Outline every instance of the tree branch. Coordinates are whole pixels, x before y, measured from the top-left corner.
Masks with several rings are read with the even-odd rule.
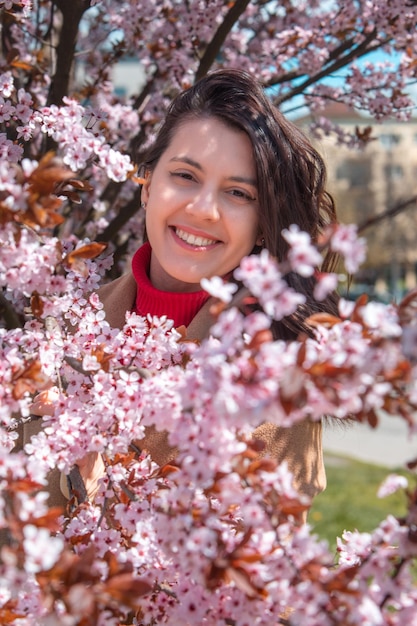
[[[231,8],[218,28],[211,41],[207,46],[199,64],[196,74],[196,81],[204,76],[205,76],[215,60],[227,36],[240,16],[246,9],[251,0],[236,0]]]
[[[370,44],[377,37],[377,33],[374,29],[364,40],[361,44],[351,49],[351,51],[340,58],[335,59],[333,63],[327,65],[319,72],[314,75],[309,77],[301,84],[280,97],[274,99],[274,103],[278,105],[303,93],[307,87],[317,82],[349,64],[352,60],[357,59],[379,48],[388,41],[383,41],[371,47]]]
[[[23,325],[21,320],[18,314],[14,309],[11,303],[4,295],[2,291],[0,291],[0,315],[4,320],[6,324],[6,329],[10,330],[16,328],[21,328]]]
[[[367,229],[386,219],[391,218],[406,210],[407,209],[412,207],[412,205],[417,205],[417,195],[411,198],[396,205],[379,214],[372,217],[366,220],[358,225],[358,233],[362,233]]]
[[[88,500],[88,495],[85,486],[84,482],[81,476],[80,471],[77,465],[74,465],[71,469],[67,478],[67,484],[69,493],[71,497],[75,497],[79,505]]]
[[[56,50],[56,63],[54,75],[52,79],[48,96],[48,104],[61,104],[63,97],[68,94],[69,86],[80,22],[84,13],[90,6],[90,0],[73,0],[70,3],[65,0],[54,0],[54,4],[59,8],[62,14],[62,25]]]
[[[138,188],[133,197],[122,209],[117,216],[113,219],[99,236],[99,240],[105,242],[110,242],[118,232],[122,226],[124,226],[127,222],[140,208],[140,196],[141,190]]]

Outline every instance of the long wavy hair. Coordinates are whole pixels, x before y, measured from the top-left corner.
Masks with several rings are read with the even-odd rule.
[[[245,132],[251,141],[256,171],[259,209],[259,229],[265,241],[264,247],[279,260],[285,260],[289,247],[282,235],[282,231],[295,223],[316,242],[326,226],[337,221],[334,201],[325,188],[326,172],[324,161],[303,132],[274,106],[259,83],[244,71],[228,69],[211,72],[174,98],[168,109],[165,119],[143,162],[144,171],[152,172],[162,155],[169,146],[174,134],[180,125],[192,119],[214,117],[230,127]],[[323,302],[314,301],[313,294],[315,277],[305,278],[290,272],[286,277],[287,282],[306,297],[306,302],[297,309],[296,313],[273,325],[273,331],[276,338],[292,339],[303,332],[312,333],[305,321],[312,313],[320,311],[336,312],[336,296],[332,295]],[[320,271],[333,271],[337,263],[337,256],[327,250]],[[259,253],[262,248],[255,246],[253,253]]]

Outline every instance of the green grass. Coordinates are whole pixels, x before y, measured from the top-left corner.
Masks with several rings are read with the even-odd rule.
[[[406,498],[403,491],[399,491],[385,498],[377,498],[377,492],[379,487],[388,474],[395,473],[407,476],[411,489],[415,484],[415,477],[403,469],[394,470],[360,462],[347,458],[326,454],[325,459],[327,478],[327,489],[315,498],[308,520],[314,533],[320,537],[327,540],[332,550],[336,548],[336,536],[341,536],[344,530],[356,530],[363,532],[372,531],[389,514],[396,516],[403,516],[406,511]]]

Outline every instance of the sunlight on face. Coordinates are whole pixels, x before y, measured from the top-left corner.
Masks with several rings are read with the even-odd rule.
[[[200,289],[200,281],[203,277],[224,276],[238,266],[242,258],[251,252],[258,238],[258,200],[255,165],[250,141],[245,133],[229,127],[214,117],[186,121],[177,129],[169,146],[148,178],[141,193],[146,205],[146,228],[152,251],[150,279],[155,287],[168,291],[192,291]]]

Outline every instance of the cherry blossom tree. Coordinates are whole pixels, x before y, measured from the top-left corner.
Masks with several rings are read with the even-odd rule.
[[[59,1],[16,1],[2,1],[2,78],[0,123],[4,126],[1,144],[2,155],[10,161],[24,157],[38,160],[47,149],[55,149],[71,169],[83,172],[83,178],[94,182],[92,191],[84,196],[81,210],[68,204],[66,229],[76,234],[112,243],[117,249],[116,262],[131,250],[133,236],[142,233],[135,170],[171,97],[213,67],[239,67],[255,74],[269,90],[272,99],[286,113],[303,104],[314,114],[313,132],[337,133],[339,140],[354,146],[372,139],[368,128],[357,128],[355,137],[347,135],[323,118],[323,109],[330,100],[342,101],[381,120],[393,115],[406,120],[414,104],[408,92],[416,77],[415,61],[417,8],[414,0],[331,2],[284,2],[208,0],[129,2],[75,0],[70,3]],[[117,99],[112,88],[112,73],[115,63],[126,57],[137,59],[144,74],[140,89],[126,100]]]
[[[371,534],[348,529],[338,540],[338,558],[299,520],[310,503],[294,491],[287,467],[260,456],[248,433],[273,413],[277,424],[286,427],[306,417],[319,420],[325,413],[344,420],[349,415],[376,427],[380,409],[407,421],[411,434],[416,428],[416,292],[396,305],[340,301],[339,316],[318,315],[310,319],[317,336],[289,343],[271,340],[270,321],[290,314],[302,298],[285,284],[287,271],[310,275],[325,244],[344,257],[347,271],[354,272],[365,256],[365,246],[353,225],[332,228],[316,246],[294,226],[283,233],[292,249],[286,261],[279,264],[266,253],[244,259],[235,276],[243,286],[239,291],[214,278],[203,285],[219,302],[212,337],[198,345],[188,342],[168,320],[127,315],[123,330],[110,328],[96,293],[98,283],[118,273],[143,234],[139,206],[140,160],[172,95],[215,66],[242,67],[260,77],[277,105],[291,109],[300,99],[316,114],[316,129],[330,130],[320,111],[330,98],[345,101],[380,119],[393,114],[405,120],[413,105],[406,89],[415,78],[417,4],[410,0],[351,2],[261,2],[216,0],[179,2],[1,1],[3,58],[0,62],[0,443],[0,527],[8,538],[0,553],[0,623],[20,625],[182,624],[401,625],[417,621],[417,593],[413,572],[417,551],[417,489],[400,477],[388,476],[379,495],[403,488],[408,507],[402,520],[389,515]],[[138,58],[146,78],[140,92],[123,101],[114,95],[111,68],[126,54]],[[179,449],[175,464],[160,467],[134,445],[149,425],[170,433],[170,444]],[[12,453],[18,426],[33,419],[29,407],[42,389],[53,395],[53,415],[43,417],[43,427],[21,451]],[[91,450],[101,454],[106,468],[94,503],[89,502],[73,464]],[[70,476],[69,510],[48,508],[45,489],[48,474],[53,468]],[[315,296],[320,299],[337,284],[337,275],[320,275]],[[379,49],[392,56],[392,65],[365,59]],[[262,310],[243,316],[247,298],[257,298]],[[351,146],[368,136],[359,128]],[[82,81],[76,79],[76,66],[82,67]],[[343,71],[343,81],[332,80]]]

